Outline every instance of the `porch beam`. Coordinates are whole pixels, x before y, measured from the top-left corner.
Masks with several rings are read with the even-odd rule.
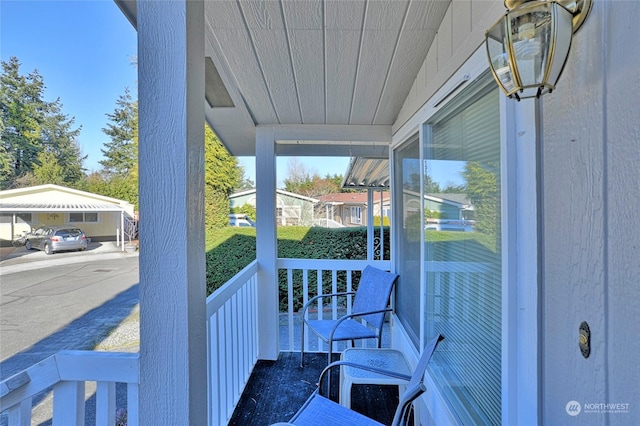
[[[276,143],[276,155],[285,156],[299,155],[306,156],[362,156],[370,158],[388,158],[389,148],[392,136],[391,126],[383,125],[271,125],[264,126],[272,129]]]
[[[387,125],[306,125],[278,125],[258,126],[258,128],[263,127],[268,127],[272,129],[274,140],[278,142],[289,141],[342,141],[363,142],[368,143],[375,142],[390,143],[391,139],[391,126]]]
[[[139,108],[139,161],[140,209],[143,220],[140,225],[140,384],[139,391],[140,425],[207,425],[207,416],[205,282],[204,216],[204,75],[204,5],[202,0],[176,1],[137,1]]]
[[[273,126],[258,126],[256,134],[256,214],[257,218],[256,231],[256,254],[259,267],[258,272],[258,358],[266,360],[277,360],[279,352],[279,329],[278,325],[279,305],[279,299],[278,278],[276,265],[277,253],[276,196],[276,171],[275,134]]]

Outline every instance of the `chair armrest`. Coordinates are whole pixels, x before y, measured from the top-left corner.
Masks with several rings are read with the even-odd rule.
[[[319,377],[318,390],[319,394],[322,395],[322,386],[323,380],[325,375],[329,370],[338,366],[347,366],[392,377],[408,381],[410,381],[411,377],[412,376],[399,373],[381,369],[348,361],[335,361],[324,368]]]
[[[338,293],[326,294],[321,294],[316,296],[312,298],[304,305],[302,309],[302,313],[304,314],[304,313],[312,303],[321,298],[328,297],[335,297],[351,295],[355,295],[357,293],[353,292],[342,292]]]
[[[384,308],[386,309],[364,312],[362,312],[347,314],[339,318],[337,322],[333,328],[329,336],[329,342],[332,342],[334,333],[341,323],[351,318],[356,317],[368,315],[380,313],[390,312],[393,310],[390,308]]]

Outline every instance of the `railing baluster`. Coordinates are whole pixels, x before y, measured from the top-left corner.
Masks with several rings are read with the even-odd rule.
[[[127,426],[139,426],[139,407],[138,403],[139,391],[139,383],[127,383]]]
[[[287,269],[287,274],[288,290],[287,294],[288,296],[288,320],[289,324],[293,324],[294,302],[293,279],[293,269]],[[289,350],[292,351],[294,350],[294,331],[293,327],[289,327],[288,333],[289,339]]]
[[[8,409],[8,420],[9,426],[31,426],[32,402],[32,398],[27,398]]]
[[[54,387],[53,412],[53,426],[80,426],[84,424],[84,404],[85,382],[75,381],[60,381]]]
[[[302,306],[304,306],[308,303],[309,297],[309,289],[308,274],[309,270],[304,268],[303,273],[303,302]],[[305,348],[309,348],[309,335],[306,331],[304,336],[305,340],[304,342]],[[292,330],[294,329],[294,325],[289,323],[289,329]],[[305,312],[305,318],[309,319],[308,318],[308,312]],[[304,327],[304,322],[303,320],[301,326]]]
[[[337,272],[335,269],[331,271],[332,273],[332,289],[331,293],[336,293],[338,292],[337,281]],[[338,317],[338,305],[339,301],[338,298],[333,298],[332,303],[333,318],[335,321]]]
[[[319,267],[317,273],[317,283],[318,295],[323,294],[322,271]],[[321,298],[319,298],[317,304],[318,313],[317,314],[317,319],[322,321],[323,317],[323,302]],[[323,341],[319,337],[317,340],[318,348],[319,351],[325,350],[324,349]]]
[[[102,381],[97,382],[96,397],[96,426],[112,426],[115,424],[116,414],[116,402],[115,398],[116,394],[116,387],[115,382],[107,382]]]

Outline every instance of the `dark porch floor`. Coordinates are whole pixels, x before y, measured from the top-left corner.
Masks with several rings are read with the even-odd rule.
[[[288,421],[298,410],[315,389],[320,373],[327,363],[327,354],[305,354],[305,369],[300,369],[300,352],[281,352],[278,361],[258,361],[231,419],[228,425],[249,426],[267,426],[274,423]],[[357,385],[352,388],[352,409],[385,424],[391,424],[398,401],[398,391],[396,386]],[[337,402],[338,368],[333,371],[331,395],[333,400]]]

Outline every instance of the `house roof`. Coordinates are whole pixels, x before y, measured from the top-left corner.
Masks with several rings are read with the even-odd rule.
[[[325,194],[319,198],[320,202],[331,204],[360,204],[367,205],[367,192],[361,192],[359,193],[339,193]],[[383,199],[386,201],[390,199],[390,196],[388,192],[384,192]],[[374,200],[379,201],[379,197],[376,196]]]
[[[319,200],[314,198],[308,197],[298,194],[286,191],[280,189],[276,189],[276,193],[282,195],[300,199],[313,203],[317,203]],[[256,189],[250,189],[231,194],[228,198],[236,198],[256,193]]]
[[[387,158],[392,128],[430,48],[451,1],[447,0],[423,0],[331,1],[319,0],[297,1],[219,1],[205,1],[205,92],[207,121],[233,156],[254,156],[256,151],[256,127],[262,125],[305,125],[297,127],[287,127],[289,133],[275,134],[277,155],[302,155],[359,156],[371,158]],[[136,2],[132,0],[115,0],[135,28],[137,20]]]
[[[472,209],[472,205],[470,200],[467,194],[461,193],[431,193],[429,194],[425,194],[425,198],[438,202],[449,204],[453,204],[460,208],[467,209]]]
[[[102,203],[10,203],[0,202],[0,212],[8,213],[17,212],[70,212],[81,211],[85,212],[90,211],[104,212],[115,211],[126,211],[123,207],[114,204]]]
[[[27,212],[51,212],[94,211],[101,212],[126,211],[133,214],[133,206],[126,201],[93,193],[78,190],[58,185],[47,184],[43,185],[0,191],[0,212],[6,213]]]

